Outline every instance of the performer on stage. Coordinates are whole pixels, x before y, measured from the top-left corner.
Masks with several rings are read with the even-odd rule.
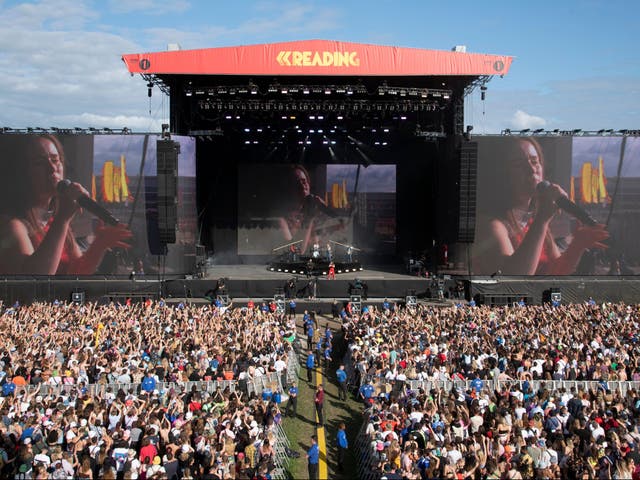
[[[327,261],[330,262],[332,261],[332,248],[330,243],[327,243],[325,252],[326,258]]]
[[[354,262],[353,261],[353,247],[350,245],[349,245],[346,250],[347,261],[350,263]]]
[[[335,266],[334,262],[330,262],[328,271],[328,275],[327,278],[330,279],[335,280]]]

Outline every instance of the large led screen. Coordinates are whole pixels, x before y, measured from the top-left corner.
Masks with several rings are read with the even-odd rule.
[[[533,137],[521,136],[478,137],[478,169],[476,234],[470,268],[473,273],[484,275],[635,275],[640,272],[640,145],[639,138],[615,136]]]
[[[372,165],[368,166],[340,164],[312,165],[253,164],[241,166],[239,178],[238,225],[238,255],[267,255],[285,253],[292,245],[302,255],[308,255],[315,244],[324,250],[329,246],[338,257],[350,248],[356,254],[384,254],[395,253],[396,220],[396,165]]]
[[[145,179],[156,178],[156,135],[95,135],[8,134],[0,136],[0,175],[5,185],[0,192],[0,275],[128,275],[134,271],[139,275],[158,272],[158,262],[148,249],[146,210],[152,206],[147,204],[145,196]],[[162,273],[181,273],[189,268],[184,255],[194,248],[196,227],[195,190],[195,142],[189,137],[173,137],[180,145],[178,180],[179,224],[176,244],[169,246]],[[115,227],[106,224],[85,208],[78,211],[73,200],[79,195],[87,197],[118,220],[121,224]]]

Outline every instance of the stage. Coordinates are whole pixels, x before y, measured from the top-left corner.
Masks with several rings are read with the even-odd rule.
[[[351,286],[359,279],[366,287],[366,296],[370,298],[388,298],[403,299],[409,294],[428,298],[427,291],[432,285],[432,280],[403,273],[397,266],[372,267],[337,275],[335,280],[330,280],[325,276],[306,276],[274,271],[265,265],[214,265],[207,267],[204,278],[195,278],[189,275],[164,278],[152,275],[137,276],[133,279],[106,277],[5,277],[0,280],[0,297],[5,304],[26,303],[37,301],[70,300],[72,292],[83,293],[85,300],[105,302],[111,301],[122,302],[126,299],[141,300],[148,298],[180,298],[203,299],[216,288],[220,279],[224,280],[226,292],[231,299],[254,300],[270,299],[278,292],[283,292],[287,282],[295,279],[297,293],[310,282],[315,283],[315,299],[348,299]],[[299,299],[310,297],[304,292]]]
[[[361,292],[373,305],[387,298],[391,301],[404,301],[407,295],[415,295],[419,301],[435,300],[441,296],[450,303],[474,299],[477,304],[496,305],[511,305],[524,299],[527,304],[538,304],[549,300],[551,293],[560,293],[562,303],[580,303],[592,298],[597,302],[610,301],[640,302],[640,281],[634,277],[493,277],[453,275],[426,278],[407,273],[402,265],[366,266],[360,270],[336,274],[336,280],[329,280],[326,275],[311,276],[274,271],[272,265],[208,265],[202,279],[191,275],[160,277],[156,275],[138,276],[134,279],[119,277],[0,277],[0,298],[5,304],[26,303],[37,301],[70,300],[73,293],[82,294],[84,301],[123,302],[128,298],[140,302],[147,298],[186,299],[194,303],[208,301],[222,279],[227,296],[238,306],[250,300],[261,301],[272,299],[276,293],[286,293],[297,299],[300,308],[309,303],[330,305],[333,300],[347,301],[358,279],[364,288]],[[287,291],[286,284],[295,280],[295,287]]]

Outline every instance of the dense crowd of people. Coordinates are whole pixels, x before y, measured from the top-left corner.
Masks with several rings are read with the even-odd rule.
[[[238,386],[262,376],[271,377],[285,373],[295,334],[295,320],[271,313],[268,307],[232,308],[211,306],[169,305],[157,301],[132,306],[58,303],[3,306],[0,318],[0,370],[2,393],[0,400],[0,475],[4,478],[132,478],[250,478],[259,473],[265,477],[274,467],[274,426],[282,419],[275,397],[250,394],[247,389],[226,387],[210,391],[185,382],[236,380]],[[129,387],[113,388],[112,384],[133,384]]]
[[[359,395],[365,407],[366,456],[382,478],[454,478],[458,479],[551,478],[640,478],[636,465],[640,462],[640,395],[632,382],[621,387],[616,381],[640,381],[640,338],[638,332],[640,307],[621,304],[596,305],[593,301],[581,305],[539,306],[517,305],[499,308],[461,306],[446,308],[420,306],[410,309],[367,307],[361,315],[344,319],[343,328],[347,339]]]
[[[328,323],[323,332],[308,312],[298,316],[279,314],[264,304],[245,307],[174,305],[150,302],[134,305],[79,305],[63,303],[3,306],[0,317],[3,335],[0,339],[0,475],[13,478],[240,478],[267,477],[274,466],[276,436],[274,427],[282,418],[276,397],[251,394],[240,385],[264,375],[284,378],[297,328],[306,334],[308,343],[322,360],[326,354],[317,345],[334,343]],[[346,307],[339,312],[352,368],[340,381],[362,386],[355,392],[365,405],[364,428],[368,457],[381,478],[638,478],[635,462],[640,462],[640,395],[632,382],[621,388],[617,381],[640,381],[640,337],[638,331],[640,307],[621,304],[487,307],[399,307],[386,301],[379,307],[365,306],[360,313]],[[235,388],[203,389],[186,382],[236,380]]]

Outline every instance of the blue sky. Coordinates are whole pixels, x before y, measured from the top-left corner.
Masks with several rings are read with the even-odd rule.
[[[640,109],[640,2],[585,0],[523,2],[517,1],[344,1],[257,1],[51,0],[24,2],[0,0],[0,126],[19,128],[32,126],[129,128],[136,132],[158,131],[168,117],[168,101],[156,88],[150,102],[145,83],[140,76],[130,77],[121,58],[121,54],[165,50],[168,43],[179,43],[183,49],[202,48],[312,39],[325,39],[441,50],[449,50],[455,45],[466,45],[468,52],[513,55],[515,59],[508,75],[491,79],[484,103],[476,91],[466,101],[466,124],[474,125],[474,133],[498,133],[505,128],[587,129],[639,129]]]

